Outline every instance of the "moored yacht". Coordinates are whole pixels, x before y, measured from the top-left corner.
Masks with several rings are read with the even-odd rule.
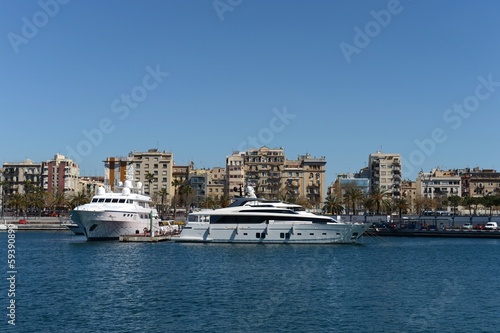
[[[151,201],[150,197],[142,193],[142,184],[138,182],[136,188],[132,187],[132,182],[128,179],[121,187],[121,191],[117,193],[113,192],[106,192],[103,187],[99,187],[96,194],[92,199],[90,203],[79,206],[71,211],[71,218],[83,231],[88,240],[119,239],[119,236],[143,233],[146,230],[150,231],[151,226],[154,233],[158,232],[160,219],[155,208],[150,205]]]
[[[319,215],[307,212],[299,205],[256,198],[251,188],[247,190],[250,196],[242,198],[237,198],[226,208],[211,210],[203,210],[189,214],[185,225],[176,241],[185,242],[243,243],[291,243],[324,244],[334,243],[341,244],[355,243],[368,228],[370,224],[343,222],[339,222],[329,216]]]

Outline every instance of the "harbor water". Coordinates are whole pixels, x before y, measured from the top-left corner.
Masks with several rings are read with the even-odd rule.
[[[0,285],[2,320],[0,331],[5,332],[451,332],[498,332],[500,325],[500,239],[411,238],[399,237],[365,237],[357,245],[279,245],[191,244],[170,242],[148,243],[124,243],[116,241],[86,241],[85,237],[62,231],[16,231],[15,236],[15,296],[9,295],[11,268],[7,266],[8,250],[8,232],[0,233],[0,255],[4,277]],[[9,323],[9,304],[15,300],[15,321]]]

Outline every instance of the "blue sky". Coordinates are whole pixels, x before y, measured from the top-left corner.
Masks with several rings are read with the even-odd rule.
[[[355,172],[366,165],[369,154],[378,151],[401,154],[403,159],[403,178],[413,180],[421,169],[478,167],[500,169],[500,159],[497,146],[500,115],[500,2],[496,1],[311,1],[214,0],[194,1],[70,1],[66,0],[14,1],[2,0],[0,4],[0,76],[0,108],[2,116],[0,158],[2,162],[19,162],[28,158],[37,162],[50,159],[58,152],[71,157],[80,165],[81,175],[103,175],[103,159],[112,156],[125,156],[132,150],[143,151],[154,148],[173,152],[176,165],[194,162],[196,167],[224,166],[226,156],[237,150],[256,146],[283,147],[288,159],[295,159],[300,153],[327,157],[327,183],[334,180],[338,173]]]

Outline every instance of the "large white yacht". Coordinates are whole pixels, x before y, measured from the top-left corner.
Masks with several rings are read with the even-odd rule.
[[[88,240],[117,239],[122,235],[141,234],[146,230],[150,230],[151,226],[153,232],[159,231],[159,224],[160,220],[157,211],[154,207],[150,207],[151,198],[142,193],[142,185],[139,181],[135,189],[130,180],[126,180],[122,186],[119,186],[120,192],[106,192],[103,187],[99,187],[96,194],[92,199],[90,203],[79,206],[71,211],[71,218],[83,231]]]
[[[287,203],[256,198],[252,189],[247,189],[249,196],[235,199],[228,207],[212,210],[203,210],[189,214],[185,225],[176,241],[183,242],[245,243],[287,243],[326,244],[333,243],[344,244],[355,243],[368,228],[370,224],[344,222],[340,222],[328,216],[313,214],[304,210],[302,206]]]

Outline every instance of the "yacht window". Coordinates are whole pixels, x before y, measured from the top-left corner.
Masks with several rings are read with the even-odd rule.
[[[112,200],[113,203],[117,203],[119,199],[115,199],[117,198],[113,199]]]
[[[286,239],[290,239],[290,233],[286,233],[285,236]]]
[[[256,233],[256,238],[260,238],[260,233]]]
[[[327,233],[322,233],[322,235],[327,235]]]
[[[98,202],[98,199],[95,198],[93,199],[92,200],[93,203]]]
[[[104,202],[108,203],[112,201],[110,200],[112,199],[108,198],[107,199],[106,198]]]
[[[188,222],[197,222],[198,220],[198,216],[196,215],[188,215],[188,219],[187,217]]]
[[[314,235],[314,233],[310,233],[310,235]]]
[[[243,233],[244,236],[245,234],[245,236],[249,234],[245,233]]]
[[[101,199],[100,198],[98,202],[104,202],[106,200],[102,198]]]
[[[125,203],[126,200],[124,199],[119,199],[119,203]]]
[[[283,238],[281,239],[285,238],[285,233],[280,233],[280,238]]]
[[[299,236],[303,234],[301,233],[297,233],[298,236],[299,234]]]

